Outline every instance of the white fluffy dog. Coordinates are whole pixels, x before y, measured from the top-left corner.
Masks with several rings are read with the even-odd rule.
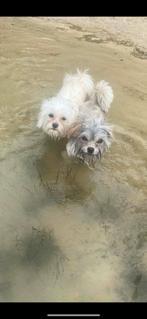
[[[68,136],[70,131],[78,116],[79,112],[79,107],[83,104],[86,99],[92,95],[94,88],[94,84],[91,76],[84,72],[77,71],[77,73],[72,75],[67,74],[63,80],[63,84],[60,90],[56,96],[44,101],[43,101],[39,115],[38,120],[37,127],[42,128],[44,132],[45,132],[51,137],[55,138],[59,138]]]
[[[74,127],[79,123],[80,119],[82,119],[85,113],[90,117],[92,112],[97,109],[96,116],[103,116],[105,112],[107,112],[109,108],[113,98],[113,93],[111,88],[106,81],[102,81],[98,82],[96,87],[91,76],[86,72],[88,71],[81,72],[78,70],[74,75],[67,74],[64,78],[62,86],[60,90],[56,96],[43,101],[40,112],[38,118],[37,127],[40,128],[51,137],[56,138],[69,137],[73,131]],[[96,107],[93,106],[96,105]]]

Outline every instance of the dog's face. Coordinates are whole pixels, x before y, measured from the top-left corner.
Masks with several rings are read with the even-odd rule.
[[[42,105],[41,111],[39,115],[37,126],[38,127],[43,129],[45,133],[54,138],[60,138],[66,136],[68,130],[71,126],[75,120],[77,114],[76,109],[77,108],[72,108],[71,102],[61,98],[54,97],[49,100],[45,100]]]
[[[69,141],[67,145],[67,151],[68,155],[74,157],[78,158],[89,165],[94,165],[97,159],[100,159],[102,155],[110,145],[112,140],[112,132],[110,126],[109,126],[105,124],[96,123],[98,124],[93,124],[93,122],[92,122],[85,126],[87,127],[82,127],[74,133],[74,135]]]

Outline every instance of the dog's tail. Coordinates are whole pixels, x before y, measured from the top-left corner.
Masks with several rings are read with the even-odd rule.
[[[113,100],[113,91],[110,85],[106,81],[102,80],[96,84],[96,98],[98,105],[100,108],[104,113],[108,112],[109,109]]]

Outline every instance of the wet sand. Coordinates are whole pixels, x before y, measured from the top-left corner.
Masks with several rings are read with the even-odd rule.
[[[91,42],[95,42],[99,43],[104,42],[109,42],[119,44],[130,47],[133,55],[139,58],[147,59],[147,17],[38,17],[36,18],[30,18],[33,23],[46,24],[50,26],[56,26],[57,29],[64,32],[65,31],[72,34],[75,32],[78,36],[85,34],[85,39]]]

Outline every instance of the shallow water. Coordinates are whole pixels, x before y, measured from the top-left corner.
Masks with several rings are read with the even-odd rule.
[[[130,54],[130,48],[112,43],[99,43],[99,41],[89,41],[89,37],[73,26],[69,29],[49,25],[40,18],[0,18],[0,117],[0,178],[1,182],[0,199],[0,301],[147,301],[147,156],[147,144],[146,140],[147,130],[147,62]],[[115,98],[108,116],[109,121],[115,125],[114,130],[115,140],[110,149],[98,163],[94,172],[87,167],[68,160],[64,153],[65,141],[54,143],[36,127],[36,120],[41,101],[55,93],[59,89],[65,72],[74,71],[78,67],[82,69],[89,68],[95,80],[106,79],[113,87]]]

